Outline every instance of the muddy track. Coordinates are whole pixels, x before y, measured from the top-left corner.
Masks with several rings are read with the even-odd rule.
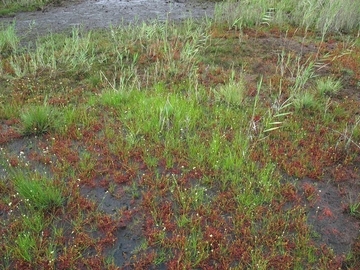
[[[9,18],[0,18],[0,25],[6,25],[15,23],[18,34],[25,38],[31,38],[51,32],[60,32],[65,31],[75,26],[81,26],[86,30],[98,28],[103,28],[136,22],[149,21],[156,19],[163,21],[168,20],[178,21],[189,17],[198,18],[206,16],[212,17],[215,4],[210,2],[201,2],[198,0],[85,0],[83,1],[71,1],[59,6],[50,6],[35,12],[24,12],[16,14],[16,16]]]

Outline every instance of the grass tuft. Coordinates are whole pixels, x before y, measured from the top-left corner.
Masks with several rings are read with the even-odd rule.
[[[36,241],[35,236],[29,233],[20,233],[15,241],[16,246],[15,251],[15,252],[19,257],[30,263],[34,258],[34,251],[36,247]]]
[[[45,105],[34,105],[27,108],[20,113],[20,118],[22,122],[23,128],[22,130],[25,135],[37,135],[45,133],[50,131],[53,127],[55,119],[55,110],[50,107],[51,106]]]
[[[330,77],[326,77],[328,78],[318,79],[316,87],[317,89],[321,95],[325,95],[332,96],[338,93],[342,87],[341,82],[340,80],[336,80]]]
[[[15,189],[29,207],[32,208],[44,211],[49,211],[53,209],[58,208],[62,206],[64,202],[61,189],[48,179],[44,177],[34,176],[33,177],[26,173],[22,172],[16,172],[13,176],[12,181],[15,187]]]
[[[318,108],[319,106],[319,102],[316,98],[312,93],[307,91],[301,94],[296,95],[293,102],[295,109],[299,111],[308,110],[314,110]]]
[[[243,78],[241,78],[237,81],[235,81],[234,77],[234,73],[232,77],[229,82],[229,83],[226,84],[221,86],[216,90],[214,90],[215,98],[219,101],[225,102],[228,106],[240,106],[244,100],[246,93],[246,86],[245,82]]]

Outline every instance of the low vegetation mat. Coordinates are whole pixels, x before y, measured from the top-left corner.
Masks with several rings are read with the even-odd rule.
[[[360,209],[360,60],[359,23],[360,5],[354,1],[289,1],[243,1],[227,1],[217,5],[214,18],[201,21],[188,20],[176,24],[156,21],[89,31],[74,27],[70,33],[52,33],[24,46],[13,25],[0,29],[0,266],[8,269],[359,269],[360,253],[359,223]]]

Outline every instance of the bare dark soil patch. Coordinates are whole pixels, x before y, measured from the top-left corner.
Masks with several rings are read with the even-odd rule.
[[[314,229],[314,240],[319,246],[324,245],[332,248],[337,255],[346,255],[351,249],[355,241],[359,234],[359,229],[360,221],[355,217],[349,215],[349,204],[351,200],[357,198],[360,193],[359,179],[351,179],[345,184],[334,183],[333,181],[314,181],[313,179],[305,178],[294,182],[298,188],[298,192],[302,199],[302,203],[307,209],[308,224]]]

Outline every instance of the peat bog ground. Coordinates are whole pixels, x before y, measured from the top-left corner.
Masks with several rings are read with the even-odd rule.
[[[96,25],[98,18],[94,22],[95,29],[80,26],[59,28],[60,32],[45,33],[44,28],[24,30],[25,23],[9,23],[9,18],[4,19],[0,34],[0,264],[5,269],[360,269],[360,253],[360,44],[359,37],[360,5],[352,1],[315,5],[315,1],[281,1],[270,3],[249,0],[245,8],[239,0],[217,3],[212,17],[202,19],[131,21],[126,25]],[[57,10],[71,9],[71,4],[56,8],[48,7],[38,13],[40,18]]]

